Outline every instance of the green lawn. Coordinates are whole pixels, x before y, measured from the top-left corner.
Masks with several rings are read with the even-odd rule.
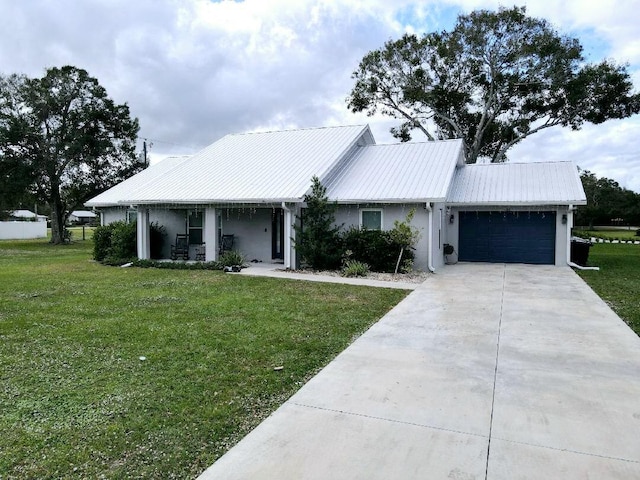
[[[620,228],[617,229],[611,228],[598,227],[593,230],[575,230],[575,234],[586,237],[591,237],[614,240],[640,240],[640,237],[636,236],[637,227],[633,227],[632,229]]]
[[[406,291],[228,275],[211,271],[166,270],[105,267],[90,261],[91,241],[54,247],[41,241],[1,241],[0,250],[0,478],[194,478],[278,406],[332,358],[406,295]]]
[[[616,244],[595,244],[590,248],[589,264],[600,267],[600,271],[578,271],[578,273],[594,290],[602,298],[627,322],[636,333],[640,336],[640,245]]]

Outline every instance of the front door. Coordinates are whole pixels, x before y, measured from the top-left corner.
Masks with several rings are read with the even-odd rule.
[[[284,210],[280,208],[272,209],[272,259],[284,259]]]

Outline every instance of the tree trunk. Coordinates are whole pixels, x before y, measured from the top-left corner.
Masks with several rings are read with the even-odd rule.
[[[59,188],[56,182],[52,182],[49,201],[51,208],[51,214],[50,218],[51,222],[51,230],[52,234],[50,243],[54,244],[60,244],[64,243],[65,239],[64,231],[66,216],[60,196],[59,192]]]

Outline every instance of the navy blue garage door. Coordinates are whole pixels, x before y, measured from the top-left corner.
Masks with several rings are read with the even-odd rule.
[[[508,263],[555,264],[555,231],[556,219],[555,212],[502,212],[498,211],[482,212],[462,211],[459,217],[460,222],[459,235],[459,261]]]

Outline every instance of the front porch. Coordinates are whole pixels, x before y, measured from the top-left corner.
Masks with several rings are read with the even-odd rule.
[[[151,259],[151,244],[150,225],[153,223],[164,228],[165,234],[161,247],[155,244],[154,251],[159,251],[161,259],[170,259],[176,257],[184,260],[217,261],[222,253],[227,250],[234,250],[240,252],[248,262],[269,264],[279,263],[285,268],[296,268],[295,243],[295,231],[293,227],[298,212],[296,205],[283,203],[279,205],[183,206],[137,206],[137,251],[139,259]],[[184,236],[184,241],[180,254],[176,255],[178,236]]]

